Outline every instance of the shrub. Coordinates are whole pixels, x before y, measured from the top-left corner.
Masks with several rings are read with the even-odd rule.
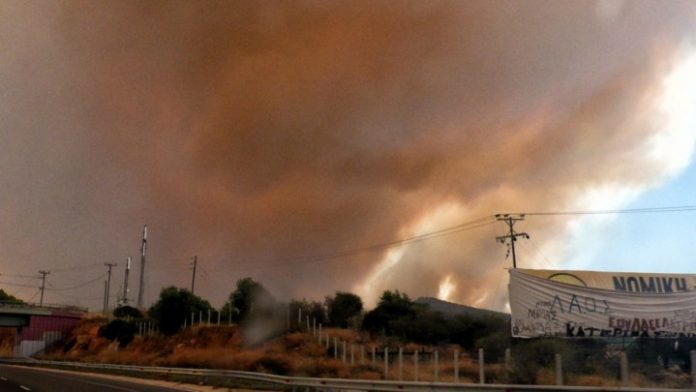
[[[135,323],[122,320],[123,319],[116,319],[99,329],[99,336],[103,337],[110,340],[117,340],[120,347],[125,347],[132,341],[137,331]]]
[[[266,372],[273,374],[280,375],[285,375],[290,373],[291,367],[291,360],[285,355],[270,355],[261,357],[253,366],[255,371]]]
[[[148,311],[150,317],[155,320],[161,332],[166,335],[172,335],[177,332],[192,313],[197,316],[201,312],[206,313],[213,308],[207,301],[193,294],[190,291],[172,286],[161,290],[159,299]]]
[[[113,312],[114,317],[119,318],[124,318],[139,319],[143,317],[142,312],[136,308],[126,305],[125,306],[117,307]]]

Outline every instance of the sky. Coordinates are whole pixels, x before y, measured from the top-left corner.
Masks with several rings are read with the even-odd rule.
[[[506,309],[506,247],[494,241],[506,227],[492,217],[497,213],[560,212],[693,205],[696,81],[696,5],[690,1],[434,1],[153,2],[9,1],[0,4],[0,288],[31,302],[38,300],[38,270],[49,270],[44,302],[79,305],[101,310],[106,263],[118,263],[111,281],[111,304],[122,290],[126,257],[134,256],[127,297],[137,298],[142,227],[149,226],[144,305],[153,304],[163,286],[191,287],[191,257],[198,258],[196,293],[221,306],[239,278],[250,276],[265,285],[276,298],[320,300],[338,290],[358,293],[370,308],[385,289],[397,289],[413,297],[432,296],[483,308]],[[666,214],[530,215],[515,227],[532,238],[517,242],[521,267],[690,272],[693,211]],[[457,230],[426,236],[455,225]]]

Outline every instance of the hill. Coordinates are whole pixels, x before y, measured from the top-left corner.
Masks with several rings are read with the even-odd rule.
[[[509,319],[510,315],[506,313],[483,309],[473,307],[441,300],[433,297],[420,297],[414,302],[428,306],[429,309],[433,311],[438,312],[446,316],[457,316],[462,315],[472,317],[499,317]]]

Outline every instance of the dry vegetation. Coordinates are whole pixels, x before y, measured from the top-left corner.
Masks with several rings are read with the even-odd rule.
[[[290,333],[255,346],[248,346],[243,343],[243,336],[239,328],[224,326],[195,326],[170,337],[160,336],[136,337],[126,348],[119,348],[118,344],[99,336],[99,329],[105,322],[105,318],[93,317],[84,320],[75,330],[70,339],[41,356],[48,359],[121,364],[230,369],[314,377],[339,378],[382,379],[384,374],[383,359],[380,355],[372,365],[372,347],[383,347],[383,342],[370,339],[368,335],[345,329],[331,329],[323,330],[331,336],[328,350],[325,341],[319,342],[308,333]],[[478,362],[456,347],[438,347],[440,355],[439,381],[455,381],[453,353],[456,348],[460,353],[459,366],[459,381],[467,383],[478,382]],[[680,387],[689,384],[689,376],[675,369],[659,369],[659,375],[652,370],[649,378],[636,368],[631,374],[631,384],[648,387],[665,386]],[[566,375],[565,380],[566,385],[599,386],[620,386],[617,375],[607,374],[598,375]],[[402,380],[415,380],[416,372],[412,352],[424,347],[412,344],[402,345],[403,350],[410,355],[404,355]],[[486,364],[486,381],[490,383],[505,383],[511,381],[503,364]],[[422,381],[435,381],[432,357],[424,353],[420,358],[418,368],[418,379]],[[354,344],[353,366],[349,350],[344,364],[340,348],[337,360],[333,357],[333,336],[340,342],[345,341],[348,349]],[[540,385],[556,383],[553,368],[542,368],[536,374],[533,382]],[[398,362],[392,355],[389,367],[389,379],[399,380]],[[361,346],[365,347],[364,363],[362,355]]]
[[[299,376],[380,379],[383,375],[383,358],[378,358],[375,365],[371,364],[371,347],[381,347],[383,343],[372,340],[366,335],[343,329],[328,329],[323,331],[331,336],[331,346],[335,337],[340,342],[345,341],[348,348],[354,344],[354,365],[350,366],[350,354],[346,355],[348,363],[343,363],[340,351],[337,360],[333,356],[333,346],[327,349],[324,341],[320,342],[309,334],[294,332],[253,347],[245,346],[241,332],[237,327],[217,326],[195,326],[170,337],[162,336],[136,337],[126,348],[119,348],[117,343],[99,336],[99,329],[107,320],[97,317],[84,320],[64,343],[49,350],[41,357],[46,359],[139,365],[214,368],[267,372],[277,374],[290,374]],[[461,381],[473,381],[478,374],[477,365],[464,355],[460,361]],[[433,381],[433,365],[423,360],[419,366],[419,380]],[[451,362],[443,360],[440,369],[440,381],[450,381],[454,379],[454,371]],[[403,379],[413,379],[415,371],[412,358],[404,358]],[[392,361],[389,378],[398,379],[398,366]],[[407,345],[403,349],[411,352],[421,346]],[[365,346],[365,357],[363,362],[360,346]]]
[[[16,333],[14,328],[0,328],[0,357],[9,357],[13,355],[13,351],[15,335]]]

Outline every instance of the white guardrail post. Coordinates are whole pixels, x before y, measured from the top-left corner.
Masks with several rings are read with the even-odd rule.
[[[342,341],[342,363],[345,364],[347,363],[347,352],[346,345],[347,345],[346,341]]]
[[[621,383],[622,387],[628,387],[629,381],[628,371],[629,367],[628,362],[627,355],[625,351],[622,351],[620,357]]]
[[[434,380],[435,382],[439,382],[439,353],[436,349],[436,351],[434,351],[433,362],[434,360],[434,371],[433,369],[434,375]]]
[[[399,346],[398,355],[398,380],[401,381],[403,380],[403,348]]]
[[[479,383],[481,384],[485,384],[485,373],[484,364],[485,366],[484,359],[484,352],[483,348],[479,348],[478,350],[479,368]]]
[[[510,348],[506,348],[504,354],[504,365],[505,373],[506,377],[510,377],[510,375],[512,371],[512,359],[511,350]]]
[[[454,378],[454,382],[457,383],[459,382],[459,351],[455,349],[453,355]]]
[[[556,385],[563,385],[563,373],[562,358],[561,354],[555,354],[555,367]]]

